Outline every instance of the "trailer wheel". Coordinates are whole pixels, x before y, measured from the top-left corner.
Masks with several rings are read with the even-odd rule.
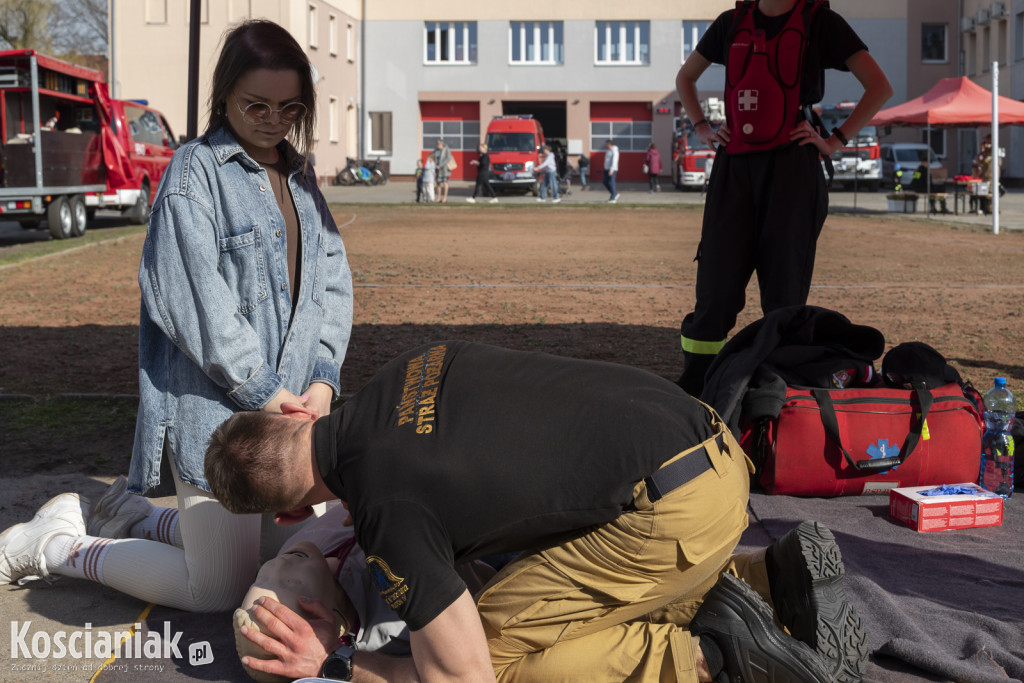
[[[61,196],[54,199],[47,208],[47,220],[51,236],[55,239],[65,239],[70,238],[73,234],[74,219],[70,205],[66,197]]]
[[[70,198],[70,206],[73,219],[72,234],[77,237],[84,235],[87,229],[88,219],[88,213],[84,196],[80,195],[76,195]]]
[[[134,222],[145,225],[148,224],[150,212],[150,191],[148,183],[144,182],[140,188],[140,193],[136,204],[126,212],[127,217]]]

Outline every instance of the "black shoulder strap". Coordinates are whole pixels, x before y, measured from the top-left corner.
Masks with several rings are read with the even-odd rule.
[[[726,36],[725,46],[726,50],[731,46],[736,33],[741,22],[745,14],[753,10],[755,4],[755,0],[737,0],[736,7],[732,22]]]

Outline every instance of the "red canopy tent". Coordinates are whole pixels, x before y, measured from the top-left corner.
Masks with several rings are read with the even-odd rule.
[[[992,92],[978,85],[966,77],[943,78],[926,93],[902,104],[879,111],[870,123],[874,125],[894,125],[940,127],[978,127],[992,124]],[[998,99],[998,116],[1000,125],[1012,124],[1024,125],[1024,103],[1000,95]]]
[[[879,111],[870,123],[877,126],[882,125],[922,126],[929,130],[934,127],[941,128],[992,126],[993,130],[993,143],[997,150],[998,131],[996,119],[998,115],[998,125],[1024,125],[1024,103],[1002,96],[994,97],[992,92],[965,77],[943,78],[923,95],[902,104]],[[994,175],[993,232],[998,234],[998,169]],[[998,94],[998,65],[993,63],[993,88]],[[930,173],[927,193],[931,194]],[[929,145],[929,163],[930,167],[931,146]]]

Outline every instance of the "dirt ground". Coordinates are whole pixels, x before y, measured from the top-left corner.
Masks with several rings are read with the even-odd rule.
[[[355,281],[356,321],[342,377],[344,392],[354,392],[383,362],[413,345],[441,338],[465,338],[515,347],[633,364],[674,379],[682,369],[677,324],[694,303],[695,262],[701,216],[700,209],[610,207],[458,206],[421,208],[408,206],[337,206],[340,224],[356,212],[356,220],[343,229]],[[889,346],[908,340],[924,340],[958,363],[962,374],[984,390],[995,374],[1007,375],[1011,388],[1024,387],[1024,268],[1024,233],[1017,231],[994,236],[979,228],[874,217],[830,216],[820,240],[810,303],[838,310],[854,321],[881,329]],[[143,235],[116,239],[0,269],[0,346],[0,394],[26,394],[39,397],[66,394],[136,395],[138,292],[136,276]],[[755,278],[736,329],[760,317]]]

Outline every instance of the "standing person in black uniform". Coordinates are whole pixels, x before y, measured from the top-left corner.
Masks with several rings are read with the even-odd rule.
[[[223,505],[232,510],[276,510],[278,523],[305,518],[311,501],[339,498],[347,504],[372,577],[384,599],[410,627],[412,660],[390,661],[339,649],[336,632],[321,640],[297,614],[269,600],[252,610],[264,633],[246,636],[276,658],[242,662],[253,669],[297,678],[342,668],[341,680],[361,680],[352,673],[392,670],[386,680],[473,681],[711,681],[723,670],[731,681],[766,680],[753,671],[767,666],[773,680],[791,683],[852,683],[860,679],[867,654],[861,621],[845,596],[839,549],[830,531],[806,521],[757,554],[732,554],[746,525],[750,462],[716,413],[663,378],[626,366],[516,351],[461,341],[447,341],[414,349],[390,362],[341,408],[322,420],[298,404],[286,416],[227,420],[213,437],[206,458],[206,474]],[[473,597],[454,566],[472,558],[525,550]],[[765,598],[770,599],[790,636],[776,626]]]
[[[757,272],[763,312],[806,303],[812,277],[817,239],[827,214],[828,197],[819,157],[828,158],[868,123],[892,93],[892,86],[853,29],[822,0],[748,0],[717,17],[679,71],[675,82],[683,106],[702,143],[717,150],[708,187],[698,261],[695,308],[682,320],[681,338],[685,367],[678,384],[693,395],[701,395],[705,374],[745,304],[745,291],[751,275]],[[864,88],[865,92],[845,123],[829,132],[814,128],[810,106],[822,100],[825,68],[851,71]],[[716,130],[704,119],[697,92],[696,81],[713,62],[726,65],[726,123]]]
[[[478,193],[489,195],[491,203],[497,203],[498,200],[493,188],[490,183],[491,171],[491,164],[486,143],[481,143],[478,147],[478,159],[470,162],[470,164],[478,166],[477,170],[476,181],[472,196],[466,200],[471,203],[475,203]]]

